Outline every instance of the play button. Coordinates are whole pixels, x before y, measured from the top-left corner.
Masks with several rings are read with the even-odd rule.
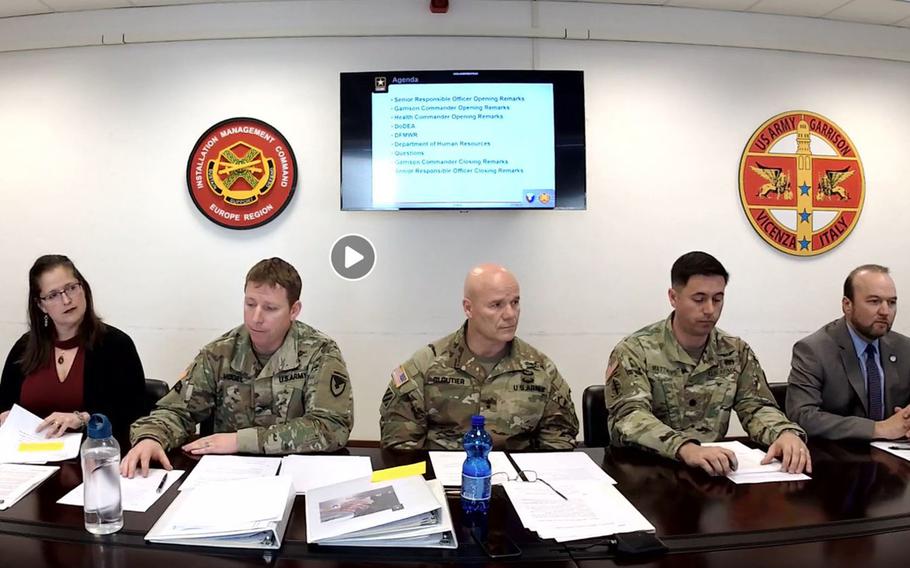
[[[375,266],[376,262],[376,251],[371,241],[359,234],[347,234],[336,240],[331,249],[330,256],[330,264],[337,275],[344,279],[351,281],[359,280],[369,275]]]
[[[365,258],[364,255],[360,254],[355,250],[348,246],[344,246],[344,268],[348,269],[355,265]]]

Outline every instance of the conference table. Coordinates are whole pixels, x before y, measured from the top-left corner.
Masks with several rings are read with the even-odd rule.
[[[0,512],[0,566],[79,567],[269,567],[288,568],[315,567],[471,565],[492,567],[593,568],[616,566],[706,567],[797,566],[899,566],[910,546],[910,462],[862,443],[809,441],[814,467],[811,481],[736,485],[725,478],[712,478],[702,472],[662,458],[631,449],[580,448],[617,481],[619,490],[648,518],[670,551],[662,556],[616,557],[609,538],[563,543],[542,539],[524,529],[503,490],[495,486],[488,525],[504,531],[523,553],[515,558],[489,559],[463,524],[457,492],[446,492],[459,540],[458,550],[349,548],[307,545],[303,495],[297,497],[281,549],[271,552],[148,544],[143,537],[177,494],[176,483],[146,513],[126,512],[122,531],[101,538],[84,531],[82,509],[55,502],[82,481],[78,460],[63,462],[58,472],[8,510]],[[426,451],[387,451],[375,447],[349,447],[338,454],[370,456],[374,470],[427,459]],[[171,458],[175,467],[191,470],[197,459],[176,451]],[[428,459],[427,478],[435,476]]]

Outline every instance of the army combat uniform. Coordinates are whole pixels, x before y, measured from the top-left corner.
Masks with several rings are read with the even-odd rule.
[[[152,438],[169,450],[182,444],[195,430],[196,424],[214,415],[214,432],[237,432],[238,452],[266,454],[333,451],[346,445],[353,422],[353,401],[347,370],[338,347],[332,339],[304,323],[294,321],[281,347],[262,366],[253,351],[249,333],[244,325],[236,328],[204,347],[187,370],[185,376],[160,400],[150,415],[133,422],[129,439],[134,446],[141,438]]]
[[[685,442],[719,441],[727,432],[731,409],[735,410],[750,438],[764,445],[771,445],[781,433],[788,430],[805,439],[805,433],[799,426],[789,421],[777,407],[755,355],[745,342],[716,328],[711,331],[702,357],[696,363],[672,335],[672,313],[669,319],[645,327],[620,342],[611,354],[606,376],[606,403],[609,414],[608,423],[613,445],[642,447],[677,460],[677,452]]]
[[[392,372],[392,379],[380,405],[382,447],[404,449],[461,450],[463,436],[470,426],[470,416],[480,414],[486,417],[486,429],[493,439],[494,447],[512,450],[574,448],[578,422],[569,387],[550,359],[520,339],[514,338],[507,354],[487,371],[483,362],[469,351],[465,338],[465,325],[458,331],[420,350],[408,361]]]

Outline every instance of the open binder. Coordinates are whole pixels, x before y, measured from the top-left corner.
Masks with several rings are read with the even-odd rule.
[[[291,477],[286,476],[276,476],[212,483],[181,492],[147,534],[145,538],[149,542],[202,546],[261,549],[278,549],[281,545],[296,495]]]

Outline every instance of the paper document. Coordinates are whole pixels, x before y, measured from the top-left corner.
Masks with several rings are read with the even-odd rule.
[[[150,469],[148,477],[144,478],[137,474],[134,478],[120,477],[122,505],[123,510],[145,512],[183,475],[184,470],[174,470],[168,471],[161,469]],[[57,503],[62,504],[82,507],[84,503],[84,484],[80,484],[61,498]],[[166,473],[167,477],[162,487],[161,483]]]
[[[701,446],[710,447],[722,447],[734,452],[737,460],[737,469],[725,477],[737,484],[809,480],[810,476],[803,474],[792,474],[781,470],[782,463],[776,459],[768,464],[760,464],[767,453],[759,449],[750,448],[738,441],[728,442],[705,443]]]
[[[541,538],[551,538],[561,542],[636,531],[653,531],[655,527],[611,484],[605,480],[595,481],[583,481],[568,485],[561,490],[567,499],[561,497],[545,484],[538,482],[511,482],[504,484],[504,488],[523,524],[527,529],[537,532]]]
[[[462,467],[466,457],[465,452],[453,451],[430,451],[429,455],[436,478],[441,481],[444,486],[461,486],[461,477]],[[489,453],[488,457],[491,463],[493,473],[506,473],[509,479],[515,479],[518,475],[516,471],[505,452],[499,451],[494,451]]]
[[[251,457],[231,455],[204,455],[179,489],[183,491],[216,482],[232,481],[255,478],[275,476],[282,462],[282,458],[274,457]]]
[[[370,458],[365,456],[333,456],[311,455],[290,455],[281,459],[281,475],[288,475],[293,478],[296,494],[304,494],[312,488],[328,485],[359,478],[370,476],[373,472]]]
[[[42,419],[18,405],[14,404],[2,426],[0,426],[0,463],[35,463],[39,464],[55,461],[61,461],[78,456],[82,437],[82,433],[67,433],[58,438],[47,438],[44,431],[36,432],[37,427],[41,424]]]
[[[878,441],[870,443],[872,446],[906,460],[910,460],[910,442],[904,441],[899,442],[897,441]]]
[[[528,470],[535,471],[539,477],[553,484],[558,484],[562,487],[566,482],[571,483],[582,481],[606,481],[611,484],[617,483],[611,477],[584,452],[542,452],[538,453],[514,453],[510,455],[521,470]]]
[[[276,549],[280,547],[295,498],[292,479],[288,476],[274,476],[206,483],[188,491],[182,491],[144,538],[153,542],[207,546]]]
[[[60,468],[56,466],[28,465],[15,464],[0,464],[0,510],[8,509]]]

